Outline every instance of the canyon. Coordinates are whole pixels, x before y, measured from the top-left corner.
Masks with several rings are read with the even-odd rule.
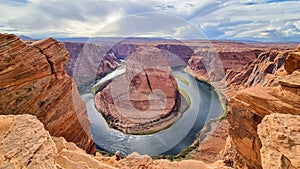
[[[233,161],[238,168],[271,168],[275,166],[280,166],[283,168],[299,168],[299,158],[293,162],[294,157],[298,158],[299,142],[299,137],[294,137],[293,131],[299,135],[299,125],[293,121],[298,118],[300,111],[299,102],[300,98],[299,91],[300,84],[299,77],[299,46],[295,52],[288,52],[284,67],[284,68],[277,70],[274,75],[277,82],[276,85],[268,87],[258,86],[240,91],[235,96],[230,99],[230,109],[228,117],[228,120],[230,124],[229,131],[228,147],[230,147],[229,154],[233,152]],[[283,149],[276,146],[285,145]],[[285,131],[281,129],[285,126],[287,126]],[[289,153],[293,154],[292,158]],[[286,118],[278,118],[284,116]],[[286,151],[290,151],[287,155]]]
[[[126,63],[126,73],[113,79],[111,83],[106,87],[95,95],[95,105],[97,109],[106,119],[110,126],[126,133],[135,134],[154,132],[165,128],[173,123],[180,115],[180,104],[179,100],[181,97],[178,91],[177,83],[173,75],[171,67],[169,67],[168,63],[164,58],[162,51],[156,48],[138,48],[128,59]]]
[[[10,115],[31,114],[36,116],[45,126],[51,135],[59,137],[62,136],[68,141],[72,141],[88,152],[94,153],[95,149],[89,128],[89,123],[86,112],[85,103],[82,101],[73,81],[70,77],[65,74],[65,65],[68,59],[69,55],[63,44],[52,38],[42,40],[27,44],[14,35],[6,34],[0,34],[0,101],[0,111],[2,115]]]
[[[155,160],[148,156],[135,153],[116,161],[116,156],[110,157],[95,152],[94,144],[91,137],[85,104],[80,97],[76,85],[100,78],[113,71],[121,64],[120,59],[124,59],[141,48],[144,42],[122,42],[114,46],[110,46],[69,42],[62,43],[50,38],[42,40],[24,42],[14,35],[6,34],[0,34],[0,115],[0,167],[15,168],[33,167],[48,168],[211,168],[299,168],[300,128],[299,123],[300,109],[299,105],[300,97],[300,47],[295,44],[247,44],[236,42],[208,41],[188,41],[183,43],[178,41],[160,42],[151,42],[150,46],[168,51],[179,57],[187,66],[185,71],[211,84],[226,97],[228,109],[227,119],[218,123],[212,137],[204,140],[197,149],[190,153],[191,159],[171,162],[165,159]],[[93,53],[89,53],[89,57],[77,63],[80,53],[89,52],[81,49],[86,47],[90,48],[97,46]],[[171,102],[166,114],[174,107]],[[140,81],[145,87],[147,79]],[[170,89],[170,95],[174,96],[174,90]],[[225,145],[216,147],[216,142]],[[135,105],[143,110],[143,106]],[[211,146],[216,150],[208,150]],[[90,155],[85,152],[95,154],[95,156]],[[146,77],[142,74],[138,78]]]

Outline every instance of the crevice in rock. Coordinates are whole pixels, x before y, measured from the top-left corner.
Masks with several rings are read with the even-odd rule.
[[[152,94],[152,89],[149,78],[146,72],[145,73],[145,74],[148,86]]]
[[[43,146],[43,144],[46,142],[42,143],[34,152],[33,155],[29,158],[27,163],[26,166],[30,166],[29,165],[32,161],[32,160],[36,154]]]
[[[287,157],[282,154],[281,157],[280,161],[281,159],[281,167],[283,168],[292,169],[296,169],[296,167],[294,167],[291,163],[291,162]]]
[[[49,60],[47,55],[42,52],[44,51],[39,48],[35,46],[34,47],[40,51],[40,53],[44,55],[46,60],[48,63],[50,67],[51,73],[52,74],[56,73],[55,72],[53,67],[54,67],[52,62]],[[50,47],[49,45],[48,49]]]

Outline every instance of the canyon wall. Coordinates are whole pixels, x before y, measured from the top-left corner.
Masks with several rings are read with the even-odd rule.
[[[70,54],[70,58],[66,65],[66,71],[69,76],[73,77],[77,84],[88,82],[102,77],[116,69],[121,63],[116,57],[114,53],[109,51],[110,49],[109,45],[99,44],[84,43],[70,42],[64,42],[66,48]]]
[[[298,157],[300,141],[298,136],[293,136],[292,131],[299,132],[299,128],[294,125],[294,121],[300,114],[300,74],[299,57],[300,55],[298,47],[295,52],[288,52],[285,64],[285,70],[278,70],[275,74],[275,79],[278,84],[271,87],[258,86],[240,91],[230,100],[231,109],[228,115],[228,120],[230,124],[229,131],[229,136],[225,155],[228,161],[232,160],[237,168],[272,168],[273,163],[268,160],[275,159],[284,168],[299,168],[299,157],[296,161],[293,157]],[[278,69],[276,64],[272,66],[266,65],[266,70],[267,72]],[[277,145],[284,146],[285,149],[274,149],[279,146]],[[285,118],[278,120],[278,118],[285,116]],[[278,115],[266,116],[271,114],[278,114]],[[285,52],[279,55],[285,56]],[[282,129],[285,126],[291,126],[286,128]],[[278,56],[278,54],[274,54],[273,56]],[[275,151],[277,155],[273,155]],[[279,153],[280,157],[276,157]],[[277,159],[281,157],[281,161]],[[281,114],[289,114],[287,115],[280,115]],[[285,133],[284,131],[290,131]],[[270,67],[274,69],[269,69]]]
[[[283,66],[288,53],[294,49],[296,45],[291,43],[292,44],[248,44],[233,42],[212,41],[211,46],[199,43],[193,54],[188,61],[186,71],[196,77],[210,83],[223,93],[228,99],[235,95],[240,90],[258,85],[269,86],[279,85],[274,75],[277,70],[283,71]]]
[[[85,104],[81,99],[72,79],[65,73],[65,65],[68,59],[69,55],[63,44],[51,38],[46,39],[27,44],[14,35],[8,34],[0,34],[0,114],[7,115],[31,114],[37,117],[45,126],[52,136],[63,137],[67,140],[75,143],[80,147],[89,152],[94,152],[94,144],[91,138]]]
[[[278,49],[274,50],[263,52],[257,56],[253,61],[249,62],[241,68],[237,69],[229,69],[226,73],[226,78],[225,76],[226,84],[226,94],[228,98],[229,98],[235,95],[237,91],[258,85],[267,86],[275,86],[279,85],[275,77],[275,73],[277,72],[277,74],[285,71],[283,68],[285,61],[290,50],[285,50]]]

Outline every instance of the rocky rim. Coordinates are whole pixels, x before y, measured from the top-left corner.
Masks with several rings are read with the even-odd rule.
[[[170,67],[164,57],[164,53],[160,50],[156,48],[139,48],[131,54],[126,63],[126,73],[115,78],[107,87],[100,91],[95,96],[95,104],[97,109],[106,119],[110,126],[126,133],[135,134],[148,133],[158,131],[165,128],[174,122],[180,116],[181,112],[179,112],[180,102],[180,96],[175,78]]]
[[[184,160],[180,162],[171,162],[167,160],[153,160],[148,156],[140,156],[135,153],[117,162],[113,157],[104,157],[97,153],[96,158],[89,155],[72,143],[67,142],[62,138],[53,137],[61,135],[84,149],[88,151],[91,143],[78,124],[78,120],[74,114],[74,110],[71,105],[70,95],[67,91],[71,91],[72,81],[64,73],[64,62],[58,61],[61,59],[65,61],[66,51],[56,40],[49,39],[35,43],[40,50],[31,45],[26,44],[13,35],[1,34],[0,45],[1,114],[6,114],[0,117],[0,167],[20,168],[24,167],[59,168],[135,168],[143,167],[150,168],[226,168],[222,160],[211,164],[206,164],[200,161],[192,160]],[[272,168],[280,166],[282,168],[299,168],[299,121],[299,73],[299,57],[300,45],[292,54],[287,50],[281,50],[273,52],[262,45],[265,50],[265,54],[259,54],[257,58],[245,65],[241,66],[243,71],[235,70],[226,71],[226,75],[230,81],[235,83],[229,84],[235,91],[252,86],[256,87],[240,91],[230,101],[230,112],[228,117],[229,125],[229,135],[225,149],[221,152],[226,164],[238,168]],[[23,114],[31,113],[39,118],[27,115],[6,115],[9,114]],[[256,78],[258,70],[266,70],[263,74],[259,74],[260,78]],[[163,44],[165,48],[176,51],[173,47]],[[62,95],[52,95],[57,91],[62,91]],[[82,105],[79,96],[76,105]],[[256,84],[261,84],[268,87],[260,87]],[[52,80],[57,81],[64,83],[53,83]],[[287,65],[283,69],[284,61]],[[58,44],[61,50],[56,49]],[[65,127],[65,121],[69,122]],[[42,46],[53,46],[48,48]],[[83,113],[85,108],[82,106]],[[30,107],[24,105],[31,105]]]

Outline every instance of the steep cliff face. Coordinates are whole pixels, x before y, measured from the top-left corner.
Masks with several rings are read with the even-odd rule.
[[[214,47],[214,51],[206,51],[207,49],[198,48],[188,62],[188,65],[186,71],[199,78],[209,82],[213,82],[223,80],[225,84],[219,86],[219,84],[213,84],[218,88],[223,89],[224,93],[228,99],[235,95],[237,91],[258,85],[269,86],[276,86],[278,83],[274,75],[281,68],[282,70],[286,59],[289,52],[291,52],[290,48],[296,45],[291,44],[284,47],[276,46],[261,46],[257,44],[252,46],[244,44],[226,43],[225,44],[219,43],[213,43]],[[295,60],[289,62],[294,65]]]
[[[117,68],[121,63],[116,57],[114,53],[109,51],[109,46],[102,44],[81,43],[73,42],[64,42],[66,48],[70,54],[70,58],[66,65],[66,70],[67,74],[75,79],[78,84],[90,81],[91,80],[95,80],[96,78],[100,78],[111,72]]]
[[[81,99],[75,86],[72,79],[64,73],[65,65],[69,55],[63,44],[51,38],[46,39],[27,44],[20,40],[17,36],[8,34],[0,34],[0,113],[3,115],[15,114],[13,115],[24,114],[31,114],[36,116],[45,126],[52,136],[64,136],[66,140],[74,142],[80,147],[88,151],[92,150],[93,146],[89,129],[89,123],[86,112],[85,104]]]
[[[247,63],[246,65],[239,69],[229,69],[226,74],[226,93],[229,98],[236,94],[236,92],[240,90],[258,85],[267,86],[275,86],[279,84],[275,77],[275,72],[279,73],[283,71],[283,67],[288,54],[291,51],[287,50],[281,50],[277,49],[279,50],[274,50],[263,52],[256,58],[252,61]],[[280,68],[282,69],[277,72]]]
[[[224,73],[222,77],[214,77],[222,71],[227,74],[227,71],[232,69],[236,70],[240,69],[257,58],[257,57],[263,50],[259,48],[252,48],[242,43],[233,43],[235,42],[221,43],[213,42],[212,45],[214,46],[201,47],[201,46],[197,48],[188,62],[188,70],[199,78],[208,81],[213,81],[223,79],[225,75]]]
[[[187,63],[189,59],[193,54],[194,53],[194,49],[197,47],[193,46],[189,46],[179,43],[177,44],[157,44],[157,46],[156,47],[163,50],[166,50],[174,54],[180,58]]]
[[[243,90],[237,93],[230,101],[231,109],[228,118],[230,124],[229,133],[229,144],[231,144],[231,148],[227,151],[227,155],[231,155],[234,162],[237,168],[262,168],[262,160],[265,166],[268,159],[264,159],[268,156],[272,156],[272,151],[265,151],[266,148],[262,150],[262,142],[264,146],[270,148],[267,144],[265,140],[274,141],[272,134],[277,131],[275,130],[262,129],[266,126],[272,128],[275,126],[268,126],[270,122],[266,120],[262,123],[260,131],[267,130],[270,132],[272,139],[265,138],[265,133],[257,133],[257,127],[265,116],[275,113],[288,114],[286,117],[293,115],[300,115],[300,104],[299,106],[300,98],[300,66],[294,66],[293,72],[285,71],[276,74],[279,85],[275,87],[265,87],[259,86]],[[288,63],[291,58],[295,58],[294,52],[289,53],[285,63]],[[284,155],[284,160],[290,161],[294,159],[289,159],[292,155]],[[279,127],[286,125],[285,122],[280,122]],[[292,143],[297,145],[300,144],[297,139]],[[289,64],[285,64],[285,69],[289,70]],[[299,162],[293,162],[292,166],[297,166]],[[286,136],[281,136],[284,140],[290,138]],[[269,143],[273,145],[278,143]],[[263,143],[260,138],[263,138]],[[288,135],[292,133],[285,133]]]
[[[116,69],[120,64],[120,59],[127,59],[135,50],[141,46],[155,47],[164,50],[168,51],[174,54],[182,60],[178,61],[178,60],[172,62],[183,62],[183,59],[186,63],[194,52],[192,48],[183,44],[178,43],[172,44],[159,44],[152,42],[147,42],[135,41],[129,42],[126,39],[115,44],[101,42],[97,43],[91,43],[69,42],[64,42],[65,45],[70,54],[70,58],[66,65],[66,70],[67,74],[75,79],[79,83],[88,81],[95,77],[99,78],[102,77]],[[77,77],[73,77],[74,74]]]
[[[138,42],[134,43],[126,43],[126,39],[124,40],[125,42],[122,42],[122,41],[113,46],[110,50],[111,51],[118,57],[116,58],[123,59],[124,59],[130,56],[130,55],[134,50],[140,46],[140,44]]]

